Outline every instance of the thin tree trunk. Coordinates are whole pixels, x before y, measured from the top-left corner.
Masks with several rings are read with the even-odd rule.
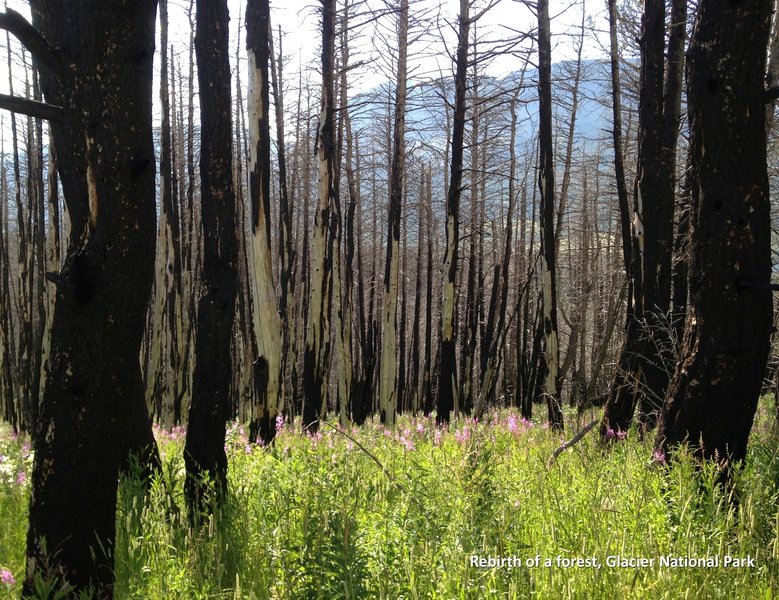
[[[319,419],[324,416],[327,405],[327,375],[330,362],[330,329],[333,265],[333,208],[338,191],[335,185],[336,150],[334,112],[335,112],[333,83],[336,4],[335,0],[322,0],[322,32],[323,38],[321,58],[322,74],[322,87],[317,142],[318,170],[318,188],[311,253],[309,312],[305,338],[303,381],[304,392],[303,427],[314,432],[317,428]]]
[[[397,312],[399,277],[401,210],[404,189],[405,169],[405,118],[407,66],[408,22],[408,0],[400,0],[397,25],[398,39],[398,56],[395,91],[395,107],[392,146],[392,158],[391,162],[387,249],[384,283],[382,348],[380,362],[380,416],[382,421],[389,426],[394,425],[398,390],[397,372],[398,368]]]
[[[562,429],[563,423],[560,399],[559,358],[557,315],[556,268],[554,225],[554,172],[552,126],[551,71],[551,41],[548,0],[539,0],[537,7],[539,27],[539,107],[540,114],[539,127],[539,181],[541,217],[540,229],[541,235],[541,275],[543,296],[543,326],[545,343],[544,348],[546,367],[546,377],[544,389],[547,403],[549,424],[553,429]]]
[[[466,81],[467,75],[469,34],[471,21],[469,14],[469,0],[460,0],[460,5],[455,78],[455,100],[452,132],[450,174],[448,185],[446,205],[446,249],[444,257],[444,278],[442,294],[441,325],[441,338],[437,420],[440,424],[449,422],[451,413],[457,404],[455,313],[455,291],[459,242],[459,218],[463,163],[463,145],[466,105]]]
[[[251,126],[249,188],[251,207],[251,248],[250,273],[252,297],[252,322],[257,345],[257,356],[253,363],[256,403],[253,408],[250,430],[251,440],[259,435],[267,444],[275,435],[275,418],[280,413],[282,362],[282,319],[277,308],[272,268],[270,190],[271,166],[270,162],[269,65],[271,51],[270,44],[270,8],[267,0],[248,0],[246,9],[247,49],[249,57],[249,117]],[[286,183],[283,196],[286,202]],[[282,223],[282,231],[286,224]]]

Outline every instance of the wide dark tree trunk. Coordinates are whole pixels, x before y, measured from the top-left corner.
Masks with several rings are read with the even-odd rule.
[[[49,369],[42,397],[36,440],[27,544],[27,571],[24,594],[31,594],[36,576],[53,576],[79,591],[93,588],[95,598],[112,598],[116,497],[119,470],[129,451],[154,443],[145,407],[139,355],[153,275],[155,227],[155,168],[151,118],[155,1],[114,2],[37,0],[31,3],[35,32],[20,25],[13,29],[35,54],[41,69],[41,82],[46,102],[63,108],[51,128],[71,229],[67,253],[56,281],[56,298],[52,324]]]
[[[197,0],[195,47],[200,95],[201,150],[200,154],[201,204],[203,240],[203,287],[198,304],[193,389],[184,455],[187,474],[185,493],[191,517],[212,507],[207,501],[205,484],[212,485],[218,498],[227,490],[227,460],[224,448],[226,422],[230,415],[230,397],[232,364],[231,349],[237,282],[237,260],[236,209],[232,173],[232,130],[228,24],[229,16],[226,0]]]
[[[736,3],[726,0],[700,0],[696,27],[688,53],[687,80],[693,180],[690,226],[691,256],[687,319],[681,357],[661,415],[656,448],[659,460],[678,443],[688,442],[698,457],[718,459],[725,467],[744,458],[768,356],[772,321],[772,299],[768,284],[771,276],[770,215],[763,91],[771,5],[771,0]]]

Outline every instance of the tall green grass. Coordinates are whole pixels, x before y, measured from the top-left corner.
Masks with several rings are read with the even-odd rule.
[[[269,449],[247,444],[240,428],[232,427],[228,439],[230,493],[224,508],[195,532],[189,530],[183,507],[183,439],[177,434],[159,433],[168,490],[172,492],[178,509],[173,511],[161,480],[145,499],[137,480],[123,480],[117,511],[116,597],[145,599],[266,598],[654,598],[772,598],[779,589],[779,446],[765,406],[753,433],[747,466],[738,474],[731,495],[719,488],[714,464],[698,469],[684,452],[667,469],[650,464],[651,440],[640,441],[634,433],[607,451],[598,445],[595,431],[549,466],[549,459],[563,438],[537,424],[523,423],[510,413],[497,413],[480,423],[461,421],[438,433],[430,420],[402,419],[396,431],[388,432],[376,423],[342,433],[328,426],[317,436],[304,436],[287,427]],[[28,483],[16,481],[19,470],[29,475],[29,457],[23,459],[22,444],[3,429],[0,447],[5,463],[13,462],[13,477],[0,475],[0,568],[7,568],[19,582],[23,578]],[[754,568],[674,568],[659,566],[660,555],[704,557],[752,557]],[[539,566],[481,568],[472,565],[471,556],[539,558]],[[606,556],[655,558],[655,566],[645,568],[606,567]],[[593,557],[602,568],[557,566],[557,560]],[[0,587],[0,593],[18,594],[18,585]]]

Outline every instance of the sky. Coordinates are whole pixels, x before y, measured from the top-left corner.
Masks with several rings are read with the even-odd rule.
[[[409,50],[409,81],[452,73],[452,60],[446,49],[453,54],[456,43],[456,20],[459,7],[459,0],[412,0],[411,15],[423,15],[426,24],[411,30]],[[315,0],[277,0],[271,2],[271,19],[276,37],[280,26],[286,63],[284,77],[290,87],[301,67],[312,79],[312,85],[318,85],[318,73],[309,68],[318,66],[319,45],[321,40],[319,2]],[[374,22],[364,13],[355,17],[351,25],[356,25],[356,34],[350,48],[351,62],[362,65],[350,72],[350,95],[360,93],[392,79],[392,52],[395,33],[389,18]],[[550,0],[553,40],[553,61],[574,58],[572,34],[580,32],[583,8],[587,16],[585,51],[586,57],[603,56],[607,23],[604,3],[591,0],[569,2]],[[515,0],[500,0],[480,20],[475,27],[480,38],[494,42],[505,41],[518,32],[530,32],[535,25],[535,16],[524,4]],[[246,87],[243,18],[246,0],[228,0],[230,14],[231,64],[234,69],[238,53],[244,91]],[[182,65],[188,60],[185,51],[190,29],[187,14],[190,0],[169,0],[170,40],[182,53]],[[485,69],[488,74],[499,76],[520,68],[520,56],[508,54],[491,60]],[[0,93],[8,93],[7,49],[4,35],[0,32]],[[29,8],[25,0],[6,0],[9,7],[29,17]],[[15,92],[23,90],[23,78],[20,72],[14,72]],[[474,0],[472,14],[481,10],[489,0]],[[385,6],[384,0],[368,0],[370,7],[377,9]],[[8,129],[9,113],[0,111],[3,129]],[[14,52],[18,52],[18,45],[13,41]],[[481,45],[485,48],[490,44],[486,41]]]

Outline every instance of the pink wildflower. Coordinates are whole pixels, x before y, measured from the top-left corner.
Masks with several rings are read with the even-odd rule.
[[[16,479],[16,483],[18,486],[22,486],[26,484],[27,480],[27,479],[26,475],[24,471],[19,471],[19,472]]]
[[[0,571],[0,583],[4,584],[9,587],[15,586],[16,581],[11,572],[7,568],[2,568]]]
[[[516,433],[519,429],[518,422],[516,416],[512,414],[508,417],[507,426],[508,430],[512,433]]]
[[[467,442],[470,438],[471,432],[467,425],[460,430],[455,433],[455,438],[458,442],[463,443]]]
[[[285,418],[283,414],[278,414],[275,420],[276,430],[277,432],[283,429],[285,422]]]
[[[665,464],[666,460],[666,453],[660,450],[656,450],[653,455],[653,457],[654,461],[661,464]]]
[[[434,445],[436,445],[436,446],[440,444],[441,440],[442,433],[440,429],[436,429],[435,431],[434,438]]]
[[[414,446],[413,442],[405,437],[400,437],[400,441],[404,446],[407,451],[411,451],[415,450],[415,446]]]

